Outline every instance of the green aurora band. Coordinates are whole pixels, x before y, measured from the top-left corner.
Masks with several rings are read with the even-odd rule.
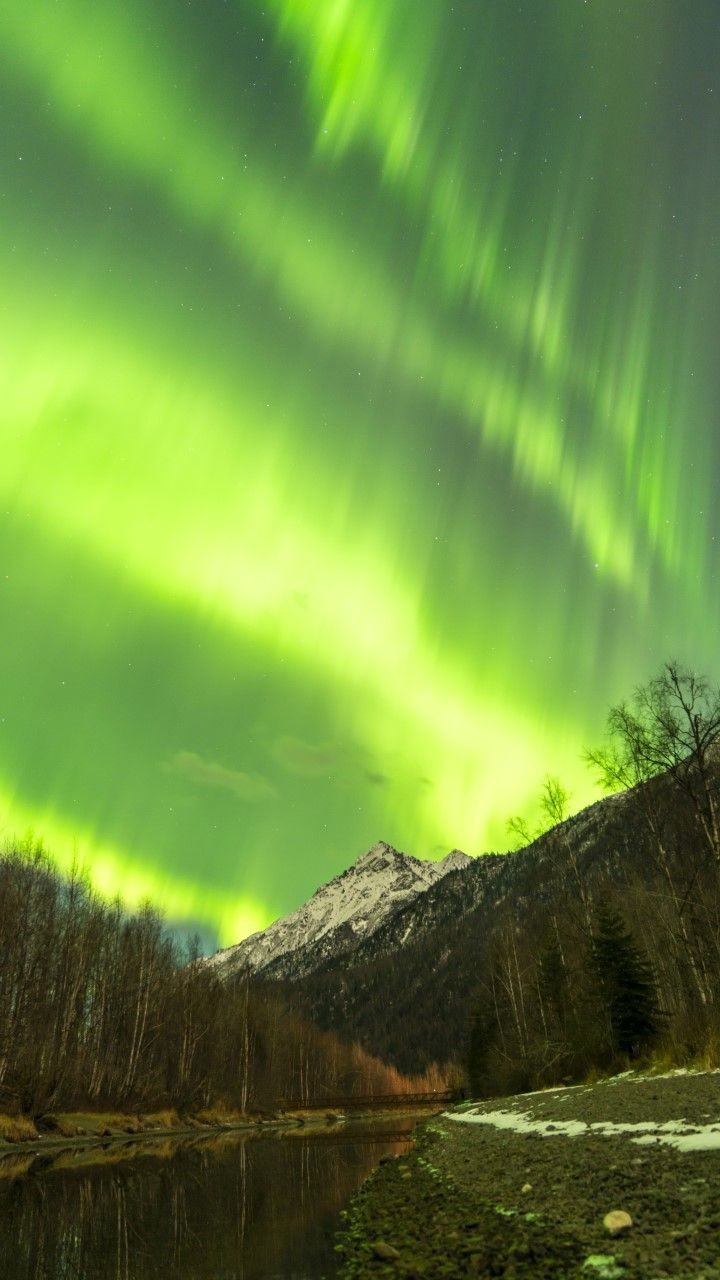
[[[399,0],[155,0],[8,0],[0,9],[3,78],[0,404],[2,408],[0,809],[5,835],[35,831],[66,865],[78,856],[104,894],[157,899],[176,921],[196,923],[228,944],[291,907],[380,836],[422,855],[505,846],[506,816],[528,805],[544,773],[558,772],[580,806],[595,794],[579,756],[600,732],[604,708],[671,653],[712,669],[717,621],[718,347],[720,36],[711,0],[636,0],[627,10],[604,3],[417,0],[411,11]]]

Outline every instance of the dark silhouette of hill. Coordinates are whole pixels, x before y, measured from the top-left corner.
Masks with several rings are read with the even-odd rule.
[[[622,901],[633,895],[664,892],[666,878],[658,858],[658,834],[660,830],[670,872],[678,888],[699,892],[712,870],[712,858],[703,844],[697,812],[672,775],[665,774],[628,791],[602,799],[557,826],[516,853],[481,855],[465,868],[450,873],[415,900],[393,913],[367,941],[361,941],[350,954],[325,955],[314,972],[288,982],[292,956],[281,957],[281,984],[286,998],[306,1017],[406,1071],[421,1071],[431,1062],[464,1061],[469,1020],[487,978],[490,946],[500,920],[509,921],[519,940],[531,928],[537,934],[552,921],[562,930],[570,919],[582,929],[582,918],[612,899]],[[272,965],[265,971],[264,980],[273,979]]]

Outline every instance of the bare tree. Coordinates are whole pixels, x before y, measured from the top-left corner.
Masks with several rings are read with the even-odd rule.
[[[586,760],[597,769],[601,781],[607,789],[633,788],[661,774],[667,774],[677,789],[688,798],[703,839],[720,872],[720,831],[716,769],[719,757],[720,717],[720,688],[675,661],[669,661],[650,683],[637,687],[631,699],[612,708],[608,717],[608,742],[603,748],[586,753]]]
[[[346,1090],[379,1093],[422,1091],[422,1086],[354,1045],[346,1044],[291,1013],[272,990],[257,987],[246,977],[235,985],[221,983],[212,968],[204,964],[196,945],[181,950],[169,935],[161,917],[148,905],[132,916],[117,903],[101,902],[78,867],[63,879],[41,848],[31,845],[0,852],[0,1101],[3,1109],[23,1109],[35,1113],[79,1107],[143,1108],[172,1105],[183,1109],[215,1107],[245,1112],[294,1097],[309,1103]]]
[[[519,815],[511,817],[507,823],[507,830],[518,838],[517,848],[525,847],[545,836],[544,852],[559,875],[570,873],[574,887],[574,893],[580,905],[580,913],[575,906],[578,926],[588,926],[591,916],[591,901],[589,892],[578,862],[576,852],[565,824],[569,814],[570,794],[557,776],[547,775],[542,783],[538,803],[541,819],[532,830],[527,819]]]
[[[710,918],[715,912],[720,875],[720,841],[717,772],[720,725],[720,690],[706,679],[670,660],[649,683],[637,687],[631,698],[612,707],[608,715],[606,744],[587,752],[585,757],[607,791],[627,790],[650,835],[650,854],[660,874],[673,907],[697,996],[704,1005],[711,999],[711,985],[706,956],[708,943],[720,953],[720,931]],[[684,824],[679,838],[676,806],[661,785],[653,782],[663,774],[672,795],[687,807],[697,838],[690,837]],[[711,893],[706,892],[708,860],[714,873]],[[706,928],[695,928],[701,914]]]

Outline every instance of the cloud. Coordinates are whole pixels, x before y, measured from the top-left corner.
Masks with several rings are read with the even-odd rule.
[[[388,784],[389,778],[380,772],[367,770],[365,774],[366,780],[376,786],[384,786]]]
[[[253,803],[262,801],[275,794],[275,788],[269,780],[260,774],[233,770],[217,762],[206,760],[196,753],[188,751],[180,751],[164,765],[166,772],[182,777],[200,786],[217,788],[227,790],[242,800]]]
[[[337,770],[340,765],[347,761],[347,751],[343,748],[324,745],[315,745],[290,736],[280,736],[271,744],[271,752],[276,761],[288,772],[304,776],[318,776],[327,775]]]
[[[378,786],[387,785],[391,780],[375,766],[370,755],[356,744],[313,744],[291,736],[280,736],[269,745],[272,756],[286,772],[305,777],[324,777],[341,786],[351,787],[363,782]]]

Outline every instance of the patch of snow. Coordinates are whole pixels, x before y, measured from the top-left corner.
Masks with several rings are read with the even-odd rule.
[[[581,1084],[570,1085],[548,1086],[537,1090],[525,1092],[518,1096],[525,1098],[548,1095],[558,1093],[569,1093],[573,1091],[587,1091],[591,1086],[580,1083]]]
[[[523,1134],[538,1134],[542,1136],[548,1136],[553,1133],[568,1136],[578,1136],[588,1131],[588,1126],[585,1121],[541,1120],[532,1120],[528,1113],[505,1111],[496,1111],[481,1113],[465,1112],[461,1114],[444,1113],[444,1117],[463,1123],[474,1123],[488,1125],[498,1129],[509,1130]],[[551,1126],[549,1131],[547,1125]]]
[[[575,1092],[589,1092],[602,1087],[628,1082],[642,1084],[688,1076],[711,1075],[720,1074],[720,1068],[702,1070],[688,1067],[670,1069],[664,1072],[651,1073],[629,1070],[603,1079],[592,1085],[583,1083],[553,1086],[547,1086],[537,1090],[524,1092],[517,1096],[523,1099],[527,1098],[540,1097],[552,1094],[569,1094]]]
[[[720,1074],[720,1069],[707,1069],[703,1070],[690,1067],[683,1067],[681,1068],[676,1068],[660,1073],[638,1073],[633,1078],[633,1083],[651,1083],[655,1081],[672,1079],[680,1077]]]
[[[499,1111],[479,1113],[465,1112],[461,1114],[446,1112],[444,1117],[460,1123],[477,1123],[522,1134],[534,1134],[544,1137],[560,1136],[573,1137],[601,1134],[605,1136],[629,1136],[631,1141],[638,1145],[665,1144],[683,1152],[720,1149],[720,1121],[704,1125],[694,1125],[683,1120],[660,1122],[647,1121],[629,1122],[598,1121],[589,1123],[581,1120],[534,1119],[526,1112]]]

